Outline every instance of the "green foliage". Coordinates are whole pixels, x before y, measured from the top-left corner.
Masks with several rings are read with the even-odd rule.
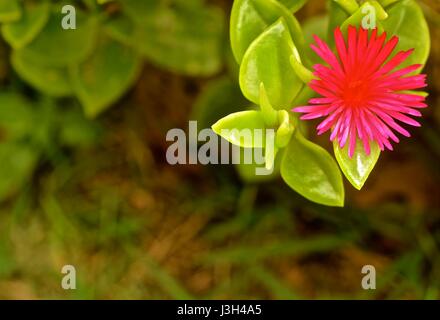
[[[430,34],[426,20],[420,7],[415,0],[402,0],[392,6],[387,10],[389,17],[381,23],[389,35],[395,35],[399,37],[399,42],[395,50],[398,51],[414,48],[414,51],[401,66],[404,67],[414,64],[425,64],[428,58],[430,50]]]
[[[85,147],[97,141],[99,130],[98,125],[86,120],[78,107],[64,105],[62,110],[50,100],[31,101],[16,92],[10,92],[0,91],[0,161],[2,165],[0,169],[0,202],[12,196],[28,183],[39,163],[48,161],[56,163],[63,157],[62,149],[66,147]]]
[[[59,9],[51,14],[47,23],[43,29],[30,44],[24,47],[19,51],[25,59],[34,64],[52,67],[65,67],[69,65],[74,65],[79,63],[89,56],[94,48],[94,44],[96,40],[97,32],[97,19],[95,16],[86,14],[77,9],[77,29],[73,30],[64,30],[60,23],[63,17],[61,13],[61,8],[56,8]]]
[[[10,59],[15,73],[35,90],[30,90],[16,76],[9,74],[6,85],[1,77],[0,108],[0,202],[8,199],[22,189],[18,196],[0,207],[0,298],[21,297],[59,299],[128,299],[133,298],[172,299],[257,299],[266,298],[435,299],[439,297],[440,275],[438,213],[416,195],[403,198],[375,188],[368,193],[369,210],[348,206],[344,209],[323,207],[304,201],[280,184],[257,186],[252,183],[278,178],[281,172],[288,185],[312,201],[334,206],[342,205],[344,192],[336,163],[325,150],[305,139],[306,126],[287,110],[279,110],[270,91],[272,81],[256,83],[254,105],[243,97],[238,84],[238,72],[232,71],[234,80],[225,76],[203,84],[206,88],[198,98],[193,115],[203,129],[219,121],[228,128],[249,127],[275,128],[278,151],[272,176],[255,176],[255,165],[236,165],[237,173],[246,183],[242,189],[230,175],[218,168],[220,179],[213,181],[209,170],[166,170],[165,174],[158,174],[139,146],[137,129],[144,135],[144,123],[128,121],[111,135],[112,147],[101,146],[92,152],[79,152],[75,162],[67,158],[72,148],[83,148],[98,141],[101,121],[85,119],[82,107],[93,117],[116,102],[133,85],[145,57],[150,63],[187,75],[211,75],[216,60],[221,64],[222,55],[206,36],[203,43],[189,38],[191,33],[179,23],[178,36],[153,23],[154,31],[146,36],[142,8],[159,10],[159,0],[132,0],[133,10],[121,9],[127,0],[96,0],[81,1],[84,17],[96,17],[97,28],[91,51],[77,63],[59,65],[60,58],[40,64],[23,52],[46,29],[45,11],[34,11],[43,1],[0,1],[0,13],[3,37],[12,47]],[[366,156],[358,146],[353,159],[337,146],[334,151],[342,171],[355,187],[362,187],[381,153],[373,144],[371,156]],[[294,44],[303,63],[290,55],[282,71],[286,73],[294,72],[303,83],[307,77],[308,61],[319,62],[312,50],[301,51],[289,26],[288,42]],[[59,289],[59,264],[71,252],[69,263],[80,266],[77,289],[71,294]],[[378,290],[366,291],[359,286],[360,275],[351,273],[365,262],[379,267]],[[172,21],[189,20],[188,15],[180,19],[182,7],[210,10],[201,0],[173,0],[162,10],[169,13],[178,5],[177,16],[163,14]],[[310,45],[312,32],[321,36],[327,34],[326,19],[316,18],[303,24],[305,42]],[[340,25],[356,11],[352,1],[330,1],[340,14],[334,25]],[[398,5],[413,6],[409,1],[380,0],[389,17],[381,22],[385,30],[387,20],[399,17]],[[420,148],[416,162],[437,167],[432,154],[439,148]],[[302,82],[301,91],[284,108],[305,104],[313,94]],[[277,0],[288,12],[296,12],[306,0]],[[157,40],[158,51],[141,42],[153,38],[155,32],[167,34],[166,43]],[[194,60],[179,42],[180,37],[188,43],[210,46],[197,49]],[[243,55],[257,38],[286,16],[276,16],[246,46]],[[247,124],[231,114],[239,112],[255,118]],[[124,138],[115,154],[113,146],[115,136]],[[432,146],[438,147],[437,133],[429,132]],[[415,26],[415,35],[424,33],[422,24]],[[6,52],[0,44],[0,55],[5,58]],[[48,13],[56,11],[53,0]],[[272,1],[259,1],[270,8]],[[421,41],[416,51],[427,47]],[[401,27],[414,23],[405,19]],[[401,33],[413,37],[409,29]],[[341,279],[347,285],[335,286]],[[204,176],[195,183],[188,180]],[[237,67],[234,60],[229,69]]]
[[[321,147],[305,139],[300,133],[296,133],[291,140],[281,165],[281,174],[285,182],[294,190],[309,200],[322,204],[332,206],[344,206],[344,189],[341,175],[336,163],[332,157]]]
[[[54,97],[64,97],[72,95],[73,91],[69,77],[67,68],[61,68],[41,65],[33,63],[25,58],[23,54],[19,51],[11,53],[11,64],[19,76],[25,81],[43,94]]]
[[[222,65],[222,51],[225,21],[223,11],[216,8],[204,6],[201,2],[170,1],[170,3],[155,1],[144,1],[128,0],[121,3],[127,16],[131,18],[134,22],[130,33],[126,33],[128,42],[147,58],[158,65],[176,72],[200,76],[205,76],[217,73]]]
[[[236,59],[240,64],[239,83],[244,96],[254,103],[260,106],[260,111],[234,113],[218,121],[212,128],[219,134],[222,127],[239,129],[275,128],[275,149],[273,154],[266,150],[266,167],[271,168],[280,163],[282,176],[289,186],[312,201],[329,205],[342,205],[344,197],[341,175],[335,162],[326,151],[310,143],[294,143],[301,134],[296,127],[297,119],[284,109],[290,109],[294,101],[309,95],[309,90],[305,85],[313,76],[307,67],[310,60],[306,53],[304,37],[300,26],[291,12],[300,8],[305,2],[281,1],[239,0],[234,2],[231,16],[231,46]],[[239,171],[246,180],[253,175],[249,172],[254,166],[239,166]],[[241,146],[258,148],[265,147],[258,145],[245,145],[233,137],[223,137],[232,143]],[[309,162],[306,166],[301,161]],[[276,176],[276,172],[269,177]]]
[[[327,28],[329,23],[329,19],[328,14],[324,16],[317,16],[309,18],[303,25],[304,36],[306,44],[306,52],[307,56],[309,56],[311,61],[315,64],[315,63],[319,63],[320,59],[315,53],[310,46],[314,42],[313,35],[316,35],[322,39],[327,39]]]
[[[49,18],[50,12],[50,3],[44,0],[40,2],[26,2],[23,6],[23,15],[21,19],[12,22],[8,24],[4,24],[2,27],[2,34],[5,40],[15,49],[19,49],[29,44],[41,31],[43,29]]]
[[[76,29],[63,29],[61,23],[69,14],[62,11],[64,5],[72,3],[46,0],[40,1],[29,0],[19,1],[0,1],[0,20],[3,39],[13,48],[10,58],[13,68],[24,81],[43,94],[55,97],[77,97],[83,106],[87,116],[95,117],[112,105],[129,90],[139,75],[144,59],[175,72],[193,76],[209,76],[219,72],[223,65],[223,51],[225,20],[223,11],[212,6],[205,5],[203,1],[158,0],[146,1],[98,1],[84,1],[84,5],[74,5],[76,17]],[[117,9],[108,10],[107,5]]]
[[[264,31],[252,44],[248,49],[242,61],[240,72],[240,86],[245,96],[251,101],[258,104],[260,100],[260,85],[263,84],[266,90],[269,100],[276,109],[280,109],[289,108],[289,105],[297,95],[303,84],[299,79],[294,72],[286,72],[290,66],[290,57],[294,55],[298,56],[297,50],[292,40],[286,24],[284,20],[280,19]]]
[[[0,23],[7,22],[16,21],[14,20],[20,19],[21,15],[22,14],[20,9],[18,0],[0,0]]]
[[[86,60],[70,69],[71,73],[72,84],[76,93],[84,108],[86,115],[93,118],[122,96],[134,82],[137,78],[140,71],[141,61],[137,53],[131,49],[111,39],[106,38],[101,40],[96,51]],[[118,63],[113,62],[118,61]]]
[[[360,26],[363,20],[366,16],[365,12],[369,12],[368,9],[373,7],[377,27],[379,32],[383,32],[383,28],[381,22],[389,17],[383,7],[376,1],[365,1],[356,11],[354,6],[352,9],[352,15],[344,21],[340,27],[343,33],[346,33],[348,26]]]
[[[10,47],[9,62],[19,78],[35,90],[23,90],[23,84],[18,81],[0,93],[0,155],[3,165],[0,171],[0,201],[4,200],[24,186],[34,173],[39,163],[51,162],[55,164],[64,159],[64,148],[85,147],[97,140],[100,125],[87,121],[77,108],[77,100],[81,104],[84,114],[89,118],[94,118],[116,103],[131,88],[138,78],[145,60],[178,73],[191,76],[210,76],[220,71],[223,66],[225,25],[225,19],[223,11],[202,1],[162,0],[140,1],[135,0],[101,1],[90,0],[82,1],[22,0],[1,0],[0,5],[1,36]],[[62,22],[73,22],[68,16],[73,12],[63,11],[64,5],[73,5],[75,16],[75,29],[64,29]],[[32,99],[23,98],[30,94]]]
[[[29,176],[39,159],[54,153],[53,145],[66,143],[70,145],[81,144],[94,134],[87,134],[85,119],[66,111],[60,111],[55,108],[62,101],[54,100],[48,108],[46,97],[63,98],[70,105],[79,101],[87,118],[94,118],[113,105],[128,92],[138,78],[145,60],[176,73],[192,76],[211,76],[221,71],[224,66],[225,17],[223,11],[203,0],[154,0],[148,1],[126,0],[100,1],[92,0],[76,1],[76,29],[63,30],[60,22],[68,15],[61,10],[67,1],[0,0],[0,20],[2,37],[11,48],[9,60],[18,77],[34,89],[33,99],[38,102],[35,108],[16,102],[21,99],[19,90],[14,90],[12,105],[23,105],[7,111],[6,107],[0,111],[2,129],[8,133],[5,144],[10,148],[22,146],[36,153],[35,161],[27,161],[23,176]],[[236,0],[233,5],[230,22],[230,38],[232,54],[239,66],[228,60],[229,68],[237,79],[242,93],[234,81],[224,78],[209,86],[198,102],[194,115],[198,120],[203,118],[205,128],[215,123],[213,127],[218,134],[223,129],[231,129],[225,139],[241,147],[264,149],[267,169],[280,164],[283,176],[289,186],[314,202],[340,206],[344,198],[339,179],[340,173],[327,151],[319,149],[303,136],[304,126],[290,110],[294,106],[305,104],[315,94],[306,84],[312,79],[311,64],[319,61],[309,47],[312,34],[318,34],[332,43],[334,27],[340,26],[344,30],[350,25],[359,25],[364,15],[362,11],[367,5],[374,6],[378,15],[378,28],[400,38],[397,50],[416,49],[405,64],[426,63],[430,47],[428,27],[420,7],[414,0],[382,1],[330,0],[326,17],[305,22],[302,27],[293,15],[306,4],[307,0]],[[380,155],[375,145],[370,157],[357,151],[353,159],[347,158],[336,145],[334,151],[340,167],[353,186],[360,190]],[[324,162],[329,171],[314,180],[317,185],[306,187],[296,171],[308,167],[287,163],[303,161],[294,148],[307,149],[303,156],[310,155],[310,167],[319,168]],[[275,150],[265,149],[265,137],[259,141],[248,143],[236,137],[233,129],[274,129]],[[312,187],[317,190],[330,188],[334,189],[333,196],[306,191]],[[253,166],[240,167],[239,172],[247,172]],[[257,110],[248,110],[252,104],[260,106]]]
[[[307,85],[314,77],[310,68],[312,60],[316,64],[319,60],[314,53],[304,45],[313,43],[312,35],[316,34],[334,46],[333,33],[337,26],[345,33],[349,25],[359,26],[366,16],[367,9],[373,8],[376,15],[377,29],[399,37],[400,41],[397,50],[407,50],[414,47],[416,53],[405,65],[417,63],[425,64],[430,48],[429,31],[421,10],[414,0],[384,1],[329,0],[329,14],[304,23],[304,33],[293,14],[304,5],[307,1],[273,0],[235,0],[232,8],[230,30],[231,47],[236,60],[240,64],[239,81],[243,95],[253,103],[259,105],[261,111],[248,111],[231,114],[218,121],[212,128],[220,135],[220,128],[237,129],[274,128],[277,133],[275,137],[276,145],[275,154],[266,154],[266,167],[273,167],[275,155],[282,149],[281,174],[286,183],[293,189],[311,201],[330,206],[342,206],[344,202],[344,189],[340,172],[337,164],[327,151],[307,140],[299,130],[299,122],[293,114],[285,111],[297,106],[306,104],[309,99],[316,95]],[[372,143],[372,153],[367,156],[359,144],[353,158],[348,157],[347,150],[341,150],[338,145],[334,145],[334,152],[340,167],[351,184],[357,189],[361,189],[379,158],[380,150],[376,144]],[[232,136],[223,136],[230,142],[240,146],[260,148],[260,145],[246,145]]]
[[[370,144],[371,151],[370,155],[366,155],[362,142],[358,140],[356,146],[353,157],[348,157],[348,143],[342,150],[339,146],[337,141],[335,139],[334,146],[334,152],[337,160],[345,176],[356,189],[360,190],[363,186],[378,160],[380,155],[380,149],[376,142]]]
[[[258,111],[242,111],[240,112],[231,114],[223,118],[212,126],[213,130],[231,143],[238,146],[246,148],[263,148],[265,144],[265,123],[261,113]],[[249,132],[253,134],[257,130],[261,130],[264,139],[257,139],[253,136],[252,140],[244,139],[244,137],[238,133],[242,130],[249,130]],[[222,133],[226,131],[226,135]]]

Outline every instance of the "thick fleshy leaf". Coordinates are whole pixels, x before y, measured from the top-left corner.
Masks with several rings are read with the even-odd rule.
[[[305,50],[304,41],[301,28],[298,22],[291,12],[275,0],[235,0],[231,14],[230,33],[232,51],[237,61],[240,64],[245,54],[252,42],[260,36],[265,30],[276,22],[280,17],[284,18],[294,41],[301,55]]]
[[[121,97],[134,82],[140,73],[141,61],[136,53],[130,48],[110,39],[103,39],[97,49],[89,59],[71,69],[72,80],[75,92],[82,103],[87,116],[94,117],[104,110]]]
[[[47,66],[43,66],[27,61],[19,51],[17,52],[13,52],[11,56],[11,63],[14,69],[21,78],[34,88],[50,96],[56,97],[60,97],[72,95],[73,92],[68,73],[66,68],[59,67],[61,68]]]
[[[170,6],[160,6],[138,21],[137,31],[132,40],[133,46],[154,63],[176,72],[196,76],[208,76],[217,73],[221,69],[223,61],[223,47],[225,31],[225,18],[222,11],[214,7],[200,6],[196,9],[181,5],[177,10]]]
[[[275,110],[271,104],[268,97],[263,83],[261,83],[260,88],[260,109],[265,122],[268,127],[275,127],[279,122],[278,115],[278,111]]]
[[[317,203],[330,206],[344,206],[344,188],[341,174],[336,162],[326,150],[319,146],[307,140],[297,131],[292,138],[285,152],[281,165],[281,175],[285,182],[294,190],[306,198]]]
[[[46,25],[36,38],[28,45],[20,50],[20,54],[22,54],[24,59],[32,63],[46,66],[61,67],[78,63],[85,59],[91,52],[95,43],[95,37],[97,29],[97,19],[91,15],[86,15],[79,10],[76,10],[77,24],[77,29],[71,30],[64,30],[60,25],[62,17],[61,10],[52,13]]]
[[[379,146],[375,142],[370,144],[371,151],[370,155],[366,155],[362,141],[358,140],[353,157],[351,159],[348,155],[348,143],[342,150],[339,146],[335,139],[334,146],[334,150],[335,156],[343,173],[350,182],[356,189],[360,190],[363,186],[378,160],[381,152]]]
[[[257,38],[252,44],[244,56],[240,70],[240,86],[246,98],[259,105],[260,99],[260,87],[262,82],[265,89],[269,100],[275,109],[287,109],[291,108],[291,103],[303,86],[302,82],[291,68],[290,62],[290,58],[293,54],[298,58],[298,52],[292,40],[286,24],[282,17]]]
[[[19,19],[20,19],[22,13],[19,4],[18,0],[0,0],[0,23],[3,23],[15,21]]]
[[[394,52],[397,52],[403,50],[415,49],[413,53],[398,67],[401,68],[414,64],[425,64],[429,55],[430,47],[430,35],[428,26],[426,20],[420,7],[414,0],[403,0],[391,6],[387,10],[389,16],[386,20],[382,21],[382,25],[387,33],[390,35],[395,35],[399,37],[399,42]]]
[[[290,116],[288,112],[284,110],[280,111],[279,112],[279,126],[276,133],[276,146],[279,148],[284,148],[288,145],[291,138],[295,129],[295,128],[290,118]]]
[[[32,41],[44,27],[49,18],[50,5],[48,1],[44,0],[38,2],[31,1],[23,4],[24,8],[22,17],[18,20],[2,26],[2,34],[4,38],[13,48],[18,49],[23,47]]]
[[[307,2],[309,0],[277,0],[285,6],[292,12],[294,13],[301,9]]]
[[[242,111],[231,114],[221,119],[212,126],[213,131],[221,136],[232,144],[245,148],[264,148],[266,136],[264,119],[259,111]],[[261,136],[257,137],[256,133],[261,134]]]

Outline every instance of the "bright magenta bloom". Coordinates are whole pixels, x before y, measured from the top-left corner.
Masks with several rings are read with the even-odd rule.
[[[379,36],[375,28],[368,39],[369,32],[362,28],[348,27],[348,39],[346,44],[339,27],[334,33],[338,58],[331,50],[327,44],[315,36],[316,45],[312,45],[313,50],[330,66],[318,64],[314,66],[314,74],[317,79],[312,80],[308,85],[323,97],[309,100],[310,105],[293,108],[295,112],[306,113],[300,118],[306,120],[326,117],[317,127],[319,135],[331,129],[330,141],[337,140],[341,148],[349,144],[349,157],[353,156],[357,138],[362,140],[366,153],[370,155],[370,143],[377,142],[382,151],[386,148],[392,150],[391,140],[398,144],[399,140],[393,130],[409,138],[410,133],[395,121],[414,126],[421,126],[418,122],[408,116],[420,117],[422,113],[417,109],[427,107],[422,96],[405,92],[406,91],[426,87],[426,75],[421,74],[408,76],[408,74],[422,67],[422,65],[413,65],[393,71],[412,53],[414,49],[399,52],[388,60],[399,39],[395,36],[386,42],[386,32]]]

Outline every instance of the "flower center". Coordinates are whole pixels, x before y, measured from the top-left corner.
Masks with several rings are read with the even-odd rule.
[[[370,95],[370,86],[368,81],[362,80],[349,80],[346,84],[344,90],[342,94],[342,98],[347,106],[357,107],[365,103]]]

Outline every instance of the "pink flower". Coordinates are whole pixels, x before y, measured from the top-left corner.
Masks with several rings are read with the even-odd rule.
[[[407,75],[423,66],[419,64],[410,66],[393,71],[412,53],[414,49],[399,52],[388,60],[399,39],[395,36],[386,42],[386,32],[379,36],[376,29],[372,30],[369,40],[367,30],[360,28],[358,32],[355,27],[349,26],[347,45],[339,28],[336,29],[334,33],[338,58],[331,50],[328,45],[316,36],[314,36],[317,46],[312,45],[312,49],[330,66],[319,64],[314,66],[314,75],[317,79],[312,80],[308,85],[323,97],[308,100],[310,105],[293,108],[295,112],[306,113],[300,119],[307,120],[326,117],[317,127],[319,135],[331,129],[330,141],[337,140],[341,149],[349,142],[349,157],[353,156],[358,137],[363,143],[366,154],[370,154],[370,143],[376,142],[382,150],[386,149],[393,150],[390,139],[398,144],[399,138],[394,134],[397,132],[407,137],[411,134],[395,121],[397,121],[413,126],[421,126],[418,122],[408,116],[420,117],[422,113],[417,109],[426,107],[425,98],[419,95],[407,93],[404,91],[426,87],[426,75]]]

